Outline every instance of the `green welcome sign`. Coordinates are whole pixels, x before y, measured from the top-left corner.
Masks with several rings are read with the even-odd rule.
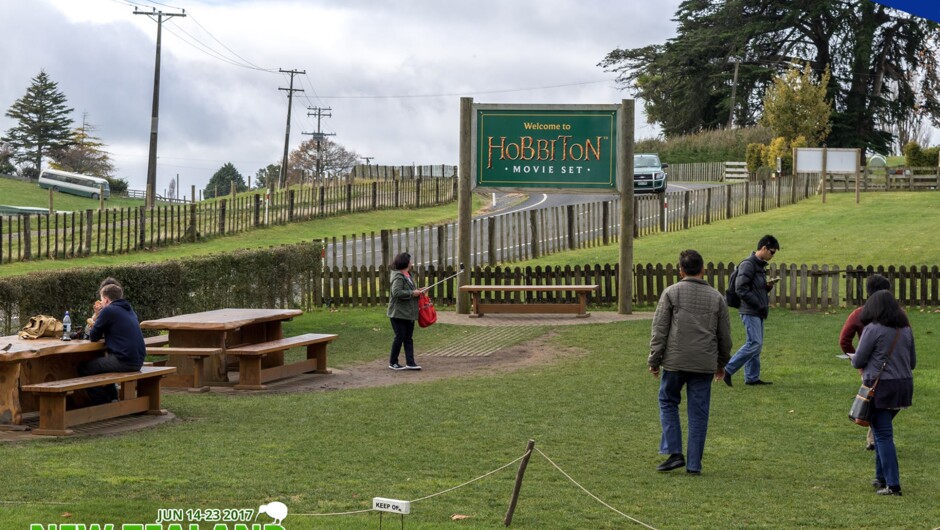
[[[474,108],[474,124],[472,169],[475,187],[506,190],[521,189],[529,191],[617,192],[617,119],[618,105],[553,105],[549,106],[476,104]]]

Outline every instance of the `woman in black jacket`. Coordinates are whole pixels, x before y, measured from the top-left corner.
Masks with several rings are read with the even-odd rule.
[[[872,407],[871,426],[875,441],[875,479],[872,484],[876,487],[879,495],[901,495],[898,460],[893,435],[893,420],[899,411],[911,405],[913,392],[913,370],[916,366],[916,354],[912,330],[907,316],[890,291],[884,290],[873,294],[864,306],[859,318],[865,327],[852,361],[854,367],[859,368],[865,385],[872,386],[877,382]]]

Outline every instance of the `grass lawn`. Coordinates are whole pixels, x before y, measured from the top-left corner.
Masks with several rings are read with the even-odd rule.
[[[926,192],[869,193],[861,194],[861,204],[855,205],[853,193],[830,193],[824,205],[819,197],[811,198],[794,205],[697,227],[690,230],[647,236],[635,240],[634,263],[676,263],[681,249],[693,248],[701,252],[706,262],[736,262],[749,255],[764,234],[775,234],[782,247],[774,263],[832,265],[940,265],[940,249],[935,239],[940,222],[940,202],[936,193]],[[564,265],[618,263],[618,244],[557,254],[518,265]]]
[[[159,508],[208,509],[253,508],[276,499],[289,505],[285,529],[340,528],[378,528],[377,513],[319,518],[305,514],[353,511],[370,508],[372,496],[414,500],[463,483],[520,457],[528,439],[591,492],[623,512],[656,528],[934,528],[940,525],[940,461],[935,456],[940,394],[940,362],[930,353],[938,350],[938,313],[911,314],[919,352],[914,405],[894,420],[905,497],[881,498],[872,494],[873,454],[864,450],[865,430],[849,423],[846,414],[859,379],[844,359],[835,359],[838,332],[848,312],[803,313],[774,310],[767,324],[763,377],[776,383],[770,387],[713,386],[712,414],[702,476],[657,472],[659,433],[656,381],[646,371],[649,321],[556,327],[552,347],[582,349],[586,354],[515,372],[353,390],[277,395],[173,394],[163,401],[180,421],[125,435],[0,445],[0,456],[9,471],[0,500],[0,529],[28,528],[30,523],[153,523]],[[512,528],[634,528],[634,524],[587,497],[537,453],[530,462]],[[466,487],[414,504],[405,526],[410,529],[501,528],[516,470],[515,465]],[[288,333],[306,331],[337,332],[342,336],[331,348],[331,364],[342,366],[385,357],[391,333],[382,308],[312,312],[292,322]],[[460,338],[461,326],[439,325],[416,333],[418,352]],[[743,328],[734,317],[734,343],[743,341]],[[451,514],[466,514],[471,518],[452,522]],[[397,519],[385,517],[385,524],[397,527]]]

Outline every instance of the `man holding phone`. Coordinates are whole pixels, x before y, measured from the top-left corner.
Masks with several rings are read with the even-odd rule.
[[[767,279],[765,269],[768,263],[781,248],[777,240],[773,235],[764,235],[757,244],[757,250],[749,257],[738,264],[736,281],[734,288],[741,301],[739,313],[745,328],[746,341],[726,365],[723,380],[729,387],[733,386],[731,376],[743,366],[744,368],[746,385],[768,385],[773,383],[760,379],[760,354],[762,349],[764,334],[764,321],[769,315],[769,292],[780,278]]]

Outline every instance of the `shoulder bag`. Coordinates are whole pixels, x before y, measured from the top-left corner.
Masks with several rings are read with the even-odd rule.
[[[866,427],[870,426],[870,422],[872,411],[872,403],[874,398],[875,390],[880,380],[881,375],[892,355],[899,338],[900,332],[897,328],[895,337],[893,341],[887,357],[871,387],[862,384],[852,403],[848,416],[851,421],[861,426]]]

